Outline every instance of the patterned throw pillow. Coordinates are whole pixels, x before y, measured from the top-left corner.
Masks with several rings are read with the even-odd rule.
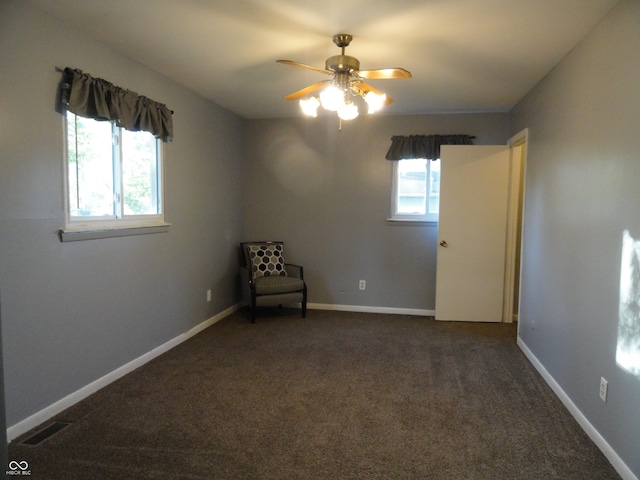
[[[283,251],[283,246],[279,244],[266,244],[261,245],[249,245],[249,252],[252,266],[253,278],[265,276],[288,276],[284,266]]]

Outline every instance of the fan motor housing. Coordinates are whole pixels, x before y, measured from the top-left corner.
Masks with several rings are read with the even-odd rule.
[[[325,67],[327,70],[331,70],[335,72],[346,71],[356,71],[360,69],[360,65],[359,60],[354,57],[345,55],[337,55],[331,57],[326,60]]]

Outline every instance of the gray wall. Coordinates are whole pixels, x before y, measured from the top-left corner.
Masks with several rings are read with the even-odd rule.
[[[1,315],[2,317],[1,298],[0,299],[0,469],[4,466],[8,466],[9,461],[8,459],[6,414],[5,403],[4,375],[2,348],[2,334],[1,330],[2,322]]]
[[[237,303],[237,245],[242,235],[242,194],[243,120],[41,12],[21,0],[4,0],[0,7],[0,203],[0,279],[7,423],[9,427]],[[175,141],[165,146],[165,219],[172,224],[168,233],[64,243],[60,242],[56,233],[64,224],[63,193],[63,119],[55,110],[55,97],[60,75],[54,67],[75,67],[164,103],[174,110]],[[213,302],[206,303],[206,289],[213,289]]]
[[[616,361],[622,234],[627,228],[636,239],[640,239],[640,134],[640,7],[640,2],[629,0],[623,2],[513,110],[514,132],[529,126],[529,136],[520,320],[520,337],[568,396],[635,474],[640,478],[640,380],[617,366]],[[600,376],[609,380],[609,395],[606,405],[598,396]]]
[[[287,120],[248,120],[245,183],[245,238],[252,240],[284,240],[286,260],[303,264],[309,289],[309,302],[322,304],[433,310],[435,305],[435,281],[437,226],[397,226],[386,223],[390,213],[391,163],[384,159],[392,135],[463,133],[476,136],[475,144],[505,144],[509,136],[509,114],[488,114],[404,116],[362,116],[351,122],[343,122],[342,131],[338,131],[337,117],[324,114],[316,118],[299,118]],[[357,284],[361,278],[367,281],[366,291],[360,291]]]

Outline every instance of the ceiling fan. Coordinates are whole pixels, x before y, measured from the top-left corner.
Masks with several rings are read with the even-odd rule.
[[[332,41],[342,49],[341,54],[330,57],[326,60],[324,69],[288,60],[277,60],[278,63],[304,68],[331,76],[332,78],[318,82],[286,96],[284,100],[299,100],[304,113],[311,116],[317,116],[317,109],[321,104],[326,110],[336,111],[341,120],[348,120],[358,116],[358,109],[352,100],[353,96],[362,97],[369,106],[368,112],[372,113],[393,102],[390,97],[363,81],[365,80],[393,79],[411,78],[411,73],[403,68],[392,68],[369,70],[360,70],[360,61],[356,58],[345,54],[345,48],[349,45],[353,38],[351,34],[335,34]],[[319,97],[304,98],[320,90]]]

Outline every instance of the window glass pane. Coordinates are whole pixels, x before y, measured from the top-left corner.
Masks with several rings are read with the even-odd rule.
[[[112,144],[112,125],[108,122],[101,122],[80,117],[68,112],[67,122],[68,130],[68,166],[69,208],[71,216],[114,216]]]
[[[122,130],[121,140],[122,154],[123,201],[124,215],[160,214],[157,188],[158,182],[157,140],[149,132],[133,132]]]
[[[400,160],[398,166],[397,190],[396,213],[401,214],[413,214],[424,215],[427,211],[427,161],[424,159],[416,159],[414,160]]]

